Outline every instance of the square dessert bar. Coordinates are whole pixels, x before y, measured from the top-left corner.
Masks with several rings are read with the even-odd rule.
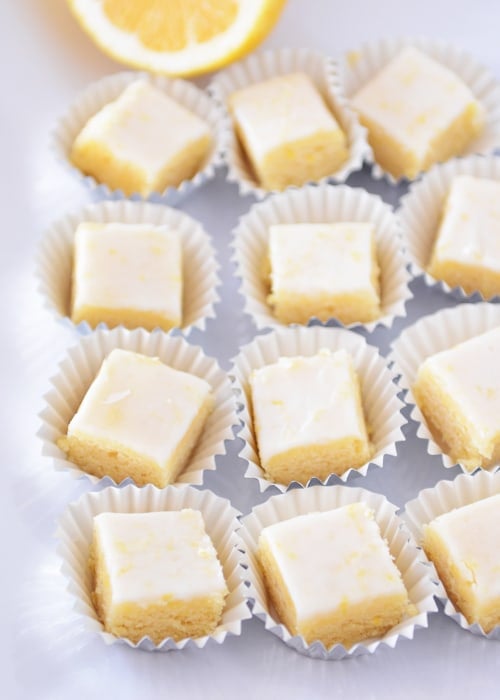
[[[73,144],[70,156],[72,163],[86,174],[114,189],[121,189],[127,197],[137,192],[145,197],[154,192],[161,192],[170,186],[176,187],[184,180],[190,178],[202,167],[213,141],[210,129],[207,123],[145,80],[139,80],[130,84],[117,99],[105,106],[87,122]]]
[[[74,322],[87,321],[93,328],[103,321],[110,327],[122,324],[129,328],[140,326],[150,330],[159,327],[167,331],[182,324],[182,246],[179,234],[165,226],[154,226],[149,224],[93,223],[86,222],[79,225],[75,233],[71,317]]]
[[[420,172],[428,169],[432,164],[462,153],[468,145],[482,130],[485,118],[483,108],[466,84],[448,68],[419,50],[411,46],[404,49],[352,97],[352,105],[359,112],[360,121],[368,128],[370,144],[374,151],[376,161],[393,176],[413,178]]]
[[[409,606],[408,595],[400,573],[373,517],[373,512],[361,503],[354,503],[337,509],[300,515],[264,528],[259,538],[258,552],[268,592],[280,619],[287,627],[292,635],[301,634],[308,644],[320,639],[327,648],[339,642],[346,647],[372,637],[380,637],[401,621]]]
[[[500,621],[500,495],[495,495],[464,506],[439,516],[423,527],[423,546],[426,553],[433,562],[451,600],[455,606],[466,618],[469,624],[479,623],[485,633],[489,633]]]
[[[271,293],[267,299],[279,321],[286,323],[307,323],[313,316],[323,321],[335,318],[346,324],[372,321],[380,316],[379,278],[374,227],[371,223],[342,223],[329,224],[300,224],[271,226],[269,232],[269,261],[271,272]]]
[[[201,513],[190,508],[179,511],[139,513],[103,513],[95,516],[90,559],[90,566],[93,578],[93,596],[96,609],[106,631],[136,643],[147,634],[156,645],[169,636],[177,641],[189,637],[199,637],[213,633],[219,623],[228,593],[221,565],[212,542],[206,531]]]
[[[262,186],[270,190],[281,190],[290,185],[301,185],[335,173],[348,158],[348,148],[345,135],[332,113],[328,109],[321,95],[309,77],[302,73],[292,73],[254,84],[233,93],[229,99],[229,107],[233,117],[236,130],[246,153]]]
[[[460,286],[469,294],[478,291],[486,298],[500,294],[500,182],[492,180],[463,175],[454,177],[447,197],[441,222],[428,268],[429,273],[436,278],[447,282],[451,287]]]
[[[295,481],[304,484],[313,477],[324,480],[332,473],[340,475],[350,468],[358,468],[369,460],[372,453],[365,422],[358,378],[350,356],[344,349],[334,353],[324,350],[312,357],[283,357],[273,364],[254,370],[250,379],[254,426],[261,465],[270,480],[285,484]]]
[[[471,470],[480,467],[487,467],[500,462],[500,328],[496,328],[432,356],[425,360],[419,368],[413,392],[435,438],[447,454]]]
[[[121,349],[114,349],[105,360],[68,427],[67,435],[58,440],[58,446],[67,454],[67,458],[87,472],[99,477],[109,476],[119,483],[130,476],[138,485],[151,483],[161,488],[173,482],[184,467],[201,433],[206,420],[213,407],[214,401],[210,385],[201,378],[169,367],[157,359]]]

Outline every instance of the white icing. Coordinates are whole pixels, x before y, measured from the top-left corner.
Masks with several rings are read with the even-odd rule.
[[[479,265],[500,273],[500,182],[463,175],[453,178],[446,204],[444,217],[437,238],[434,255],[437,260],[455,261],[464,264]]]
[[[393,561],[389,550],[373,517],[373,512],[360,502],[332,510],[301,515],[272,525],[262,530],[261,537],[267,544],[278,567],[295,606],[298,623],[336,610],[340,607],[359,604],[379,596],[401,596],[406,599],[406,591],[399,572]]]
[[[272,273],[272,293],[317,294],[326,294],[330,296],[343,293],[366,292],[378,298],[377,291],[372,281],[373,269],[374,226],[370,223],[349,223],[344,222],[332,224],[308,224],[272,225],[269,231],[269,251]]]
[[[104,558],[110,581],[113,605],[130,602],[144,605],[162,601],[163,596],[186,600],[202,596],[226,595],[227,591],[221,566],[211,539],[206,533],[203,518],[200,512],[190,509],[180,511],[141,513],[104,513],[94,517],[94,526]]]
[[[332,354],[328,351],[309,357],[280,358],[277,363],[254,370],[250,378],[254,419],[258,427],[259,454],[264,464],[275,455],[297,447],[328,443],[341,438],[367,439],[363,417],[359,415],[357,399],[353,382],[353,366],[351,357],[344,349]]]
[[[401,144],[422,160],[437,136],[448,128],[454,120],[458,118],[469,105],[476,104],[482,116],[484,111],[476,101],[472,92],[452,71],[414,47],[407,47],[402,51],[372,79],[358,91],[352,100],[353,106],[363,115],[379,124]]]
[[[160,313],[166,318],[181,324],[182,312],[182,246],[179,234],[165,226],[155,226],[147,224],[95,223],[80,223],[75,234],[74,295],[73,307],[76,310],[86,305],[114,309],[133,309]]]
[[[97,376],[87,392],[77,412],[69,424],[68,435],[86,436],[124,446],[152,459],[161,467],[166,464],[180,441],[182,440],[201,407],[211,396],[211,386],[201,378],[169,367],[157,359],[115,348],[104,361]],[[115,401],[117,395],[121,395],[121,401]]]

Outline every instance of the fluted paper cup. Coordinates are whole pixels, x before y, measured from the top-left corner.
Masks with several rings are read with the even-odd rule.
[[[228,138],[225,144],[225,161],[228,168],[228,181],[237,183],[241,195],[252,194],[260,200],[269,193],[258,182],[234,131],[231,127],[231,120],[227,108],[227,99],[235,91],[278,76],[299,72],[307,74],[322,95],[347,137],[349,153],[349,157],[339,170],[323,178],[319,182],[327,181],[344,182],[351,173],[361,169],[364,161],[371,157],[371,150],[368,145],[365,128],[361,126],[356,115],[349,106],[341,88],[336,63],[330,58],[312,49],[275,49],[256,53],[218,73],[207,88],[217,103],[225,112],[225,123],[228,127]]]
[[[401,200],[398,215],[401,223],[403,239],[407,255],[410,261],[411,271],[415,277],[422,276],[427,286],[435,288],[460,300],[484,301],[485,297],[479,291],[469,294],[461,287],[451,287],[444,281],[431,276],[427,270],[438,231],[447,196],[454,178],[460,175],[468,175],[474,177],[500,181],[500,156],[491,156],[473,155],[468,157],[454,159],[446,163],[434,166],[417,182],[412,185],[408,193]],[[488,301],[500,301],[500,295],[488,298]]]
[[[202,484],[204,471],[216,469],[216,455],[225,455],[225,441],[233,438],[233,428],[238,422],[234,398],[229,379],[214,359],[206,356],[200,347],[188,344],[183,338],[159,333],[148,333],[141,329],[130,331],[121,328],[110,331],[99,330],[81,339],[78,344],[69,349],[64,359],[60,362],[57,373],[51,380],[52,389],[44,396],[45,406],[40,415],[41,425],[38,434],[42,441],[42,454],[51,458],[55,469],[68,471],[74,478],[86,477],[94,484],[115,483],[108,475],[102,479],[87,473],[68,460],[65,454],[57,445],[58,439],[67,434],[68,425],[97,374],[104,360],[114,348],[120,348],[158,358],[167,365],[175,369],[190,373],[203,379],[211,385],[215,400],[215,407],[207,419],[200,437],[193,450],[184,469],[178,476],[175,483]],[[133,480],[128,478],[121,483],[128,483]]]
[[[413,37],[398,37],[368,42],[356,49],[347,52],[340,63],[340,71],[346,96],[350,99],[400,52],[406,47],[413,46],[425,53],[454,72],[468,87],[485,109],[485,126],[481,133],[467,147],[462,155],[493,153],[500,145],[500,87],[494,75],[466,52],[448,43],[431,38]],[[407,179],[397,179],[381,167],[378,163],[374,162],[372,170],[373,177],[377,179],[385,177],[392,185]]]
[[[452,510],[500,493],[500,472],[491,473],[484,471],[479,471],[472,475],[461,474],[451,481],[442,480],[433,487],[421,491],[416,498],[406,504],[403,518],[418,543],[423,540],[423,527],[437,517]],[[433,564],[431,563],[432,579],[439,588],[438,596],[443,603],[445,613],[464,629],[476,635],[492,639],[500,640],[500,624],[490,631],[487,635],[478,623],[470,624],[462,613],[458,611],[449,598]]]
[[[405,524],[396,514],[397,508],[382,495],[358,488],[339,486],[327,487],[317,486],[302,490],[295,490],[271,498],[265,503],[254,508],[251,513],[242,519],[241,535],[249,563],[247,578],[249,586],[249,596],[253,603],[253,614],[264,622],[266,628],[299,653],[315,658],[333,660],[373,653],[382,645],[394,648],[400,638],[412,639],[416,628],[428,626],[428,615],[437,609],[434,597],[437,588],[429,576],[430,568],[424,555],[418,548]],[[279,621],[273,608],[269,603],[263,578],[257,556],[258,540],[262,529],[278,522],[311,512],[323,512],[357,502],[361,502],[374,511],[374,517],[396,563],[408,592],[413,614],[406,616],[401,622],[386,633],[383,637],[360,642],[347,649],[340,643],[328,648],[319,640],[309,645],[301,635],[294,635]]]
[[[37,259],[37,276],[39,280],[39,289],[46,307],[55,316],[84,335],[93,329],[85,320],[75,326],[70,317],[70,312],[73,263],[74,237],[77,226],[83,222],[165,225],[174,230],[180,235],[182,248],[182,265],[183,287],[182,312],[183,319],[181,330],[187,335],[194,327],[204,331],[207,319],[215,316],[214,305],[219,299],[217,288],[220,282],[214,249],[209,236],[199,222],[182,212],[163,205],[140,202],[119,201],[94,204],[66,216],[52,224],[41,239]],[[106,323],[100,323],[98,328],[107,329]]]
[[[234,261],[236,265],[236,273],[241,281],[241,291],[245,301],[245,310],[253,319],[258,329],[285,326],[274,315],[267,301],[269,286],[262,273],[262,262],[267,258],[269,243],[269,226],[277,224],[359,222],[374,224],[378,262],[380,270],[381,317],[369,323],[352,323],[348,327],[362,327],[371,332],[379,325],[390,328],[396,318],[406,316],[405,304],[413,296],[408,286],[410,278],[401,242],[399,222],[391,207],[380,198],[361,189],[344,186],[334,186],[323,184],[318,187],[310,186],[274,195],[265,201],[253,205],[249,212],[241,218],[233,234]],[[328,323],[338,325],[338,321],[333,319]],[[311,323],[318,323],[318,319],[311,319]]]
[[[66,165],[73,174],[94,193],[102,197],[116,199],[124,199],[128,198],[121,190],[111,188],[105,183],[98,182],[94,177],[86,175],[73,165],[69,159],[71,148],[76,138],[90,118],[108,104],[118,98],[128,85],[140,79],[147,81],[205,121],[211,129],[213,144],[208,155],[198,172],[190,179],[185,180],[176,187],[169,187],[161,192],[155,192],[145,198],[136,192],[130,198],[136,200],[159,201],[174,205],[181,201],[188,194],[215,176],[216,169],[222,162],[223,143],[229,138],[220,110],[205,92],[189,81],[152,75],[144,72],[130,72],[112,74],[97,81],[88,86],[77,98],[57,124],[52,135],[52,147],[59,160]]]
[[[489,330],[500,325],[500,306],[484,303],[474,304],[462,304],[450,309],[445,309],[424,317],[404,330],[393,344],[389,358],[396,376],[399,376],[399,387],[406,391],[405,402],[412,407],[410,417],[418,423],[417,436],[426,441],[428,454],[440,456],[444,467],[449,468],[456,466],[456,462],[444,452],[434,437],[413,395],[412,390],[420,365],[430,356]],[[459,463],[460,468],[465,472],[469,471],[465,465]],[[497,465],[489,468],[496,469]]]
[[[374,449],[371,459],[358,469],[349,469],[340,476],[331,475],[321,483],[328,483],[330,479],[346,481],[355,475],[365,476],[371,466],[382,467],[388,455],[397,455],[396,445],[404,439],[402,428],[406,421],[401,412],[403,404],[397,396],[398,392],[391,372],[375,347],[371,346],[360,336],[344,329],[312,327],[280,329],[266,335],[259,336],[243,348],[234,360],[230,372],[234,377],[234,386],[237,393],[242,429],[238,436],[245,442],[239,456],[247,462],[245,477],[257,479],[261,492],[273,486],[283,492],[294,486],[304,486],[296,482],[285,484],[272,482],[267,479],[260,464],[252,416],[251,403],[250,376],[255,369],[277,362],[280,357],[313,356],[324,348],[334,352],[343,348],[351,355],[360,383],[363,408],[371,442]]]
[[[62,561],[61,571],[68,581],[67,591],[73,599],[74,610],[81,616],[88,631],[99,634],[107,645],[121,642],[135,648],[147,651],[166,651],[197,647],[203,648],[210,643],[223,643],[227,637],[241,634],[242,621],[251,617],[247,602],[247,592],[243,581],[245,558],[241,553],[242,543],[237,533],[239,512],[234,509],[227,500],[219,497],[207,490],[200,491],[193,488],[169,486],[164,489],[158,489],[152,485],[141,488],[129,485],[121,489],[111,487],[96,493],[88,493],[70,505],[59,520],[56,536],[58,540],[58,553]],[[221,563],[229,592],[220,623],[213,634],[197,638],[187,638],[177,642],[169,637],[157,645],[146,635],[137,644],[126,638],[119,638],[105,631],[92,602],[91,574],[88,562],[93,530],[93,518],[100,513],[141,513],[165,511],[176,511],[186,508],[201,511],[207,533],[211,538]]]

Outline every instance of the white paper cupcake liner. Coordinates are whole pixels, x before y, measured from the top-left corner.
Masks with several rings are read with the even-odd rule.
[[[156,76],[143,72],[122,72],[105,77],[87,87],[77,98],[55,127],[52,137],[52,147],[56,155],[70,170],[79,179],[94,193],[104,198],[157,201],[174,205],[180,202],[185,196],[208,180],[214,177],[216,168],[222,164],[222,155],[223,145],[228,137],[224,132],[225,126],[220,110],[205,92],[190,82],[180,79],[173,79],[162,76]],[[70,151],[75,139],[89,119],[107,104],[116,99],[127,86],[138,79],[146,80],[208,123],[212,132],[213,146],[202,168],[190,180],[184,180],[178,187],[169,187],[162,192],[156,192],[145,198],[137,193],[128,198],[121,190],[114,190],[104,183],[99,183],[94,177],[85,175],[69,161]]]
[[[226,499],[221,498],[206,490],[201,491],[188,487],[167,487],[162,490],[150,485],[142,488],[129,485],[123,489],[108,488],[96,493],[88,493],[70,505],[60,519],[56,535],[59,541],[58,553],[62,560],[61,571],[68,580],[67,590],[74,600],[74,609],[82,618],[88,631],[100,634],[106,644],[121,642],[138,649],[149,651],[166,651],[197,647],[202,648],[213,642],[221,643],[230,635],[240,635],[242,621],[251,617],[247,602],[247,593],[243,579],[245,558],[241,553],[242,543],[235,531],[239,528],[238,513]],[[222,566],[229,593],[220,623],[213,634],[198,638],[187,638],[178,642],[169,637],[157,645],[146,635],[137,644],[126,638],[119,638],[105,631],[92,602],[91,575],[88,563],[94,516],[102,512],[136,513],[167,511],[176,511],[189,507],[201,512],[205,523],[206,530],[213,543]]]
[[[323,349],[334,351],[344,349],[350,353],[360,380],[363,408],[374,452],[370,460],[358,469],[349,469],[340,476],[331,475],[321,483],[327,484],[330,479],[345,481],[355,475],[365,476],[371,466],[382,467],[387,456],[397,454],[396,444],[404,439],[402,428],[407,422],[400,410],[404,404],[397,396],[398,390],[393,380],[393,376],[375,347],[369,346],[362,337],[350,331],[334,328],[300,328],[280,329],[266,335],[256,337],[252,342],[242,348],[238,356],[234,359],[230,374],[234,377],[242,429],[238,436],[245,441],[239,456],[248,462],[245,477],[257,479],[261,493],[272,486],[283,492],[292,487],[304,485],[294,481],[288,485],[272,482],[267,479],[260,464],[251,414],[251,397],[249,379],[253,370],[275,362],[281,357],[313,356]],[[318,480],[309,480],[308,485]]]
[[[51,378],[52,389],[44,396],[45,406],[40,415],[42,423],[38,435],[43,443],[42,454],[51,458],[56,470],[66,470],[75,478],[85,477],[95,484],[115,484],[114,480],[108,476],[100,478],[85,472],[67,459],[65,454],[57,445],[57,440],[66,434],[68,425],[97,374],[105,357],[116,347],[158,358],[167,365],[203,378],[211,385],[215,398],[215,407],[207,419],[200,437],[185,467],[174,483],[202,484],[204,470],[214,470],[216,466],[216,455],[225,455],[225,441],[233,438],[233,429],[238,423],[234,398],[229,379],[219,366],[216,360],[205,355],[200,347],[188,344],[183,338],[159,333],[148,333],[141,329],[130,331],[120,328],[109,331],[99,330],[82,338],[78,344],[69,349],[64,359],[60,362],[57,374]],[[132,479],[128,478],[121,483],[131,483]]]
[[[410,269],[414,277],[422,276],[427,286],[435,288],[460,300],[485,301],[484,297],[479,291],[469,294],[461,287],[450,287],[446,282],[436,279],[426,271],[438,231],[445,202],[453,180],[457,175],[466,175],[500,181],[500,156],[492,156],[473,155],[463,158],[458,158],[432,168],[417,182],[412,185],[408,193],[402,198],[398,211],[406,253],[410,261]],[[496,295],[487,301],[500,301],[500,296]]]
[[[240,534],[244,543],[249,565],[247,576],[250,598],[253,602],[253,614],[265,622],[265,627],[288,645],[300,653],[314,658],[333,660],[373,653],[382,645],[393,648],[401,637],[412,639],[416,628],[428,626],[428,615],[438,609],[435,600],[436,586],[431,580],[428,562],[413,540],[412,536],[402,520],[396,514],[397,508],[383,496],[363,489],[340,486],[323,487],[317,486],[304,490],[295,490],[271,498],[265,503],[254,508],[251,513],[243,518]],[[367,640],[356,644],[348,649],[338,643],[327,649],[320,640],[309,645],[301,635],[292,636],[286,627],[278,621],[275,611],[269,604],[257,554],[259,536],[262,529],[274,523],[307,513],[333,509],[357,502],[363,502],[375,512],[375,519],[401,573],[409,595],[410,602],[414,607],[414,615],[405,618],[381,638]]]
[[[333,186],[325,184],[318,186],[307,186],[303,188],[274,195],[267,200],[253,205],[249,212],[241,218],[233,234],[234,261],[236,265],[236,273],[241,281],[241,291],[245,300],[245,310],[253,319],[258,329],[285,326],[274,315],[267,301],[269,287],[262,274],[262,262],[267,256],[270,226],[276,224],[355,222],[371,222],[375,225],[377,253],[381,276],[381,317],[369,323],[352,323],[348,327],[362,327],[371,332],[378,326],[391,327],[395,319],[406,315],[405,304],[413,296],[408,286],[410,278],[402,248],[399,222],[391,207],[380,198],[361,189],[343,185]],[[340,325],[333,318],[328,325]],[[311,323],[319,323],[318,319],[311,319]]]
[[[235,91],[256,83],[278,76],[298,72],[307,74],[321,93],[346,135],[349,147],[349,157],[339,170],[318,181],[344,182],[351,173],[361,169],[364,161],[371,157],[371,150],[368,145],[365,128],[361,126],[356,115],[349,106],[341,88],[336,63],[329,57],[310,49],[275,49],[256,53],[217,74],[207,89],[225,113],[225,122],[230,130],[225,152],[225,159],[228,169],[228,181],[237,183],[241,195],[252,194],[260,200],[270,193],[259,185],[231,125],[231,120],[227,108],[227,99]]]
[[[401,389],[406,391],[405,402],[412,407],[410,417],[418,423],[417,436],[427,442],[427,452],[432,455],[440,455],[444,467],[451,468],[457,464],[449,455],[445,454],[433,436],[424,417],[413,396],[412,389],[419,367],[425,359],[439,352],[500,325],[500,306],[484,303],[474,304],[462,304],[453,308],[442,310],[422,318],[411,326],[405,329],[393,344],[389,358]],[[465,465],[459,463],[460,468],[465,472],[469,471]],[[498,467],[490,467],[491,471]]]
[[[120,201],[100,203],[88,206],[53,223],[45,233],[40,243],[37,259],[37,276],[39,280],[39,288],[47,308],[55,317],[85,335],[93,329],[85,320],[75,326],[70,317],[70,304],[72,277],[74,236],[77,226],[82,222],[87,222],[166,225],[180,234],[182,246],[183,288],[183,320],[181,331],[187,335],[194,327],[204,331],[207,319],[215,317],[214,305],[220,299],[216,290],[220,283],[215,252],[208,235],[199,222],[182,212],[163,205],[140,202]],[[99,323],[98,328],[107,329],[106,323]]]
[[[479,471],[472,475],[468,474],[461,474],[452,481],[443,480],[437,483],[435,487],[422,490],[417,497],[406,504],[403,518],[418,543],[422,542],[423,526],[442,514],[482,499],[500,493],[500,472],[491,473],[484,471]],[[457,610],[449,598],[433,564],[431,562],[432,579],[439,588],[437,594],[444,606],[444,612],[463,628],[474,634],[493,639],[500,640],[500,625],[496,626],[490,633],[486,634],[478,623],[470,624],[462,613]]]
[[[485,108],[486,116],[485,128],[481,134],[471,142],[462,155],[491,153],[500,146],[500,87],[494,75],[467,53],[445,42],[429,38],[415,37],[401,37],[364,43],[356,50],[347,52],[340,64],[340,70],[345,94],[349,100],[364,84],[370,80],[405,47],[413,46],[424,52],[453,71],[468,87]],[[372,176],[377,179],[385,177],[392,185],[407,179],[405,178],[397,179],[375,162],[372,169]]]

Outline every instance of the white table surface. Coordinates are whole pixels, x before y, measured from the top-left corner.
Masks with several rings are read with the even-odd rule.
[[[401,640],[395,649],[381,648],[373,655],[335,662],[317,661],[298,655],[265,630],[258,619],[245,622],[241,636],[203,650],[164,654],[140,653],[119,644],[107,648],[99,637],[86,633],[63,590],[52,538],[56,519],[65,506],[90,487],[54,471],[40,455],[36,415],[58,358],[75,338],[39,308],[33,275],[33,260],[38,240],[50,221],[91,200],[89,194],[55,162],[48,148],[48,132],[65,107],[87,83],[122,68],[100,53],[77,26],[62,0],[17,0],[0,4],[3,101],[1,120],[3,174],[0,297],[2,308],[1,381],[2,477],[0,511],[3,570],[0,579],[2,608],[0,697],[60,700],[68,698],[262,698],[469,698],[475,691],[485,698],[499,697],[500,644],[470,635],[441,613],[431,616],[429,629],[417,630],[414,640]],[[266,46],[313,47],[334,55],[367,39],[391,35],[428,35],[452,41],[476,56],[500,78],[500,2],[491,0],[462,3],[452,0],[422,0],[410,3],[391,0],[291,0]],[[182,209],[202,221],[216,243],[224,277],[223,300],[206,332],[191,336],[227,368],[229,359],[255,332],[244,314],[229,260],[230,231],[253,200],[239,198],[235,187],[226,184],[222,173],[183,204]],[[382,492],[400,507],[423,488],[459,473],[458,469],[445,470],[416,437],[413,423],[406,430],[407,440],[382,470],[375,468],[353,484]],[[245,512],[274,492],[259,493],[255,482],[243,479],[244,466],[233,448],[216,471],[208,474],[205,484]],[[415,282],[406,320],[396,323],[392,331],[380,330],[369,337],[385,354],[393,337],[416,318],[456,302]],[[394,205],[402,191],[371,180],[367,172],[353,176],[349,183],[377,192]]]

